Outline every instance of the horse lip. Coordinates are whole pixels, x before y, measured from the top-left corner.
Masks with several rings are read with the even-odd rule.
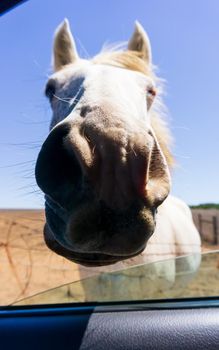
[[[45,196],[46,202],[46,216],[47,220],[46,225],[47,230],[49,230],[49,234],[54,241],[59,245],[60,251],[63,248],[67,250],[69,254],[68,259],[76,263],[86,266],[102,266],[116,263],[122,260],[128,259],[140,254],[145,248],[145,246],[140,248],[138,251],[132,254],[125,255],[113,255],[101,254],[105,256],[100,259],[95,259],[98,255],[98,253],[93,253],[96,255],[94,259],[92,259],[92,253],[76,252],[70,247],[68,242],[64,239],[64,235],[58,234],[62,232],[60,231],[65,232],[66,224],[66,220],[68,220],[68,214],[66,210],[57,203],[51,198],[49,196]],[[74,256],[74,253],[82,255],[79,258]],[[55,220],[56,224],[55,226],[53,220]],[[46,232],[43,234],[46,235]]]
[[[135,256],[140,254],[144,251],[145,247],[140,249],[139,251],[129,255],[117,256],[102,254],[100,259],[92,259],[92,253],[80,253],[82,257],[77,257],[74,255],[74,251],[70,250],[71,249],[66,248],[55,239],[54,233],[51,229],[47,223],[45,226],[44,231],[44,235],[45,235],[47,231],[47,235],[49,230],[50,239],[54,239],[58,245],[60,249],[59,251],[54,250],[56,251],[55,252],[64,256],[69,260],[78,264],[88,267],[96,267],[105,266],[117,263],[117,262],[135,257]],[[68,256],[65,255],[63,251],[61,253],[61,248],[68,249]],[[47,238],[46,240],[46,244],[47,244],[49,248],[53,250],[52,248],[48,243]],[[105,255],[105,260],[103,257],[102,259],[102,255]],[[95,255],[98,256],[97,252]],[[75,253],[78,254],[78,252]]]
[[[143,252],[145,248],[145,247],[146,246],[142,247],[137,251],[131,254],[120,254],[114,255],[103,253],[100,255],[104,255],[106,259],[101,259],[103,260],[97,259],[86,259],[85,257],[81,258],[72,257],[75,262],[83,263],[83,262],[88,264],[88,263],[92,264],[97,263],[99,266],[100,262],[102,264],[106,264],[110,262],[114,263],[123,260],[131,258]],[[62,247],[68,250],[70,254],[71,253],[74,254],[74,253],[78,254],[79,253],[83,256],[92,256],[92,254],[98,255],[99,253],[94,252],[96,253],[88,252],[89,253],[83,252],[75,252],[70,248],[64,244],[62,240],[58,240],[56,235],[47,222],[45,226],[49,232],[50,236],[59,244],[60,248]]]
[[[48,195],[45,195],[45,201],[46,209],[49,209],[53,211],[61,220],[65,221],[66,218],[67,220],[67,210],[65,209],[57,202]]]
[[[66,209],[65,209],[61,206],[53,199],[49,196],[45,194],[45,208],[46,220],[46,224],[50,231],[50,233],[55,241],[61,246],[68,250],[72,250],[65,238],[66,237],[62,233],[66,231],[66,222],[68,221],[69,215],[69,214]]]
[[[140,254],[144,251],[145,247],[142,249],[141,249],[136,253],[131,255],[121,256],[108,256],[113,259],[103,260],[93,260],[83,259],[74,258],[73,256],[72,261],[88,267],[94,266],[92,267],[105,266],[110,264],[114,264],[120,261],[132,258]]]
[[[46,226],[49,231],[50,236],[52,241],[56,242],[60,249],[60,253],[68,259],[82,265],[89,266],[102,266],[116,263],[122,260],[129,259],[138,255],[145,249],[146,243],[142,246],[138,248],[138,250],[129,254],[111,254],[96,252],[86,252],[77,250],[74,250],[74,246],[69,242],[65,236],[66,228],[69,218],[72,213],[70,213],[58,203],[49,196],[45,195]],[[65,256],[64,252],[61,252],[62,248],[68,252]],[[79,254],[82,256],[74,256]],[[95,256],[91,257],[93,253]],[[44,234],[46,236],[46,230]],[[51,246],[50,249],[53,250]],[[98,259],[98,255],[100,256]]]

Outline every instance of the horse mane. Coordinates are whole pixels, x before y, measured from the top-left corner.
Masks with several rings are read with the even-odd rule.
[[[127,69],[139,72],[143,74],[152,78],[156,82],[158,86],[157,90],[158,94],[157,95],[150,111],[151,121],[152,127],[156,135],[159,144],[170,168],[174,165],[174,158],[170,149],[172,142],[172,136],[169,128],[165,119],[165,108],[161,98],[161,94],[162,90],[160,87],[161,80],[155,75],[153,68],[149,67],[146,61],[142,59],[140,52],[127,50],[125,51],[104,51],[99,54],[92,59],[92,62],[96,64],[104,64]]]

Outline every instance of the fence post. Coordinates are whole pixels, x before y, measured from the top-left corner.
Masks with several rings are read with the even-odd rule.
[[[214,239],[214,243],[215,245],[219,244],[218,229],[218,227],[217,216],[213,216],[213,229]]]
[[[202,235],[203,237],[202,228],[202,216],[199,212],[198,217],[198,224],[200,236],[203,238]]]

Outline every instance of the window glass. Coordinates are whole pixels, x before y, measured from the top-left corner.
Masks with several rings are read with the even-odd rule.
[[[131,267],[128,269],[110,273],[103,273],[96,276],[64,285],[19,301],[13,305],[27,305],[59,303],[85,302],[93,302],[97,301],[101,302],[145,300],[179,298],[206,297],[218,296],[219,292],[219,281],[218,271],[219,251],[216,252],[204,253],[198,271],[191,272],[188,266],[187,258],[182,257]],[[190,255],[190,260],[196,260],[200,257],[196,255]],[[175,274],[172,273],[174,268]]]
[[[23,3],[0,17],[1,64],[0,201],[0,305],[23,303],[51,303],[74,301],[138,300],[142,299],[218,295],[219,208],[218,189],[218,119],[219,5],[217,1],[208,2],[192,1],[175,2],[171,0],[154,2],[115,0],[106,2],[98,0],[73,2],[32,0]],[[39,153],[45,140],[48,140],[39,157]]]

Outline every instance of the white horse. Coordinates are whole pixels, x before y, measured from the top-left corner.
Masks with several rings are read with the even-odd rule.
[[[44,233],[46,243],[55,252],[77,263],[87,266],[101,266],[117,263],[119,267],[134,265],[188,254],[184,268],[193,273],[198,268],[201,246],[199,234],[194,226],[190,210],[184,202],[169,195],[171,183],[170,169],[174,164],[170,149],[171,138],[169,129],[162,116],[159,81],[153,70],[151,48],[148,36],[140,24],[136,21],[135,30],[128,44],[127,51],[106,51],[89,60],[80,59],[67,19],[57,29],[54,41],[53,63],[54,71],[46,86],[46,94],[50,101],[53,112],[50,132],[40,151],[36,166],[36,179],[39,186],[45,194],[46,202],[46,223]],[[175,261],[165,273],[167,279],[174,277],[177,265]]]

